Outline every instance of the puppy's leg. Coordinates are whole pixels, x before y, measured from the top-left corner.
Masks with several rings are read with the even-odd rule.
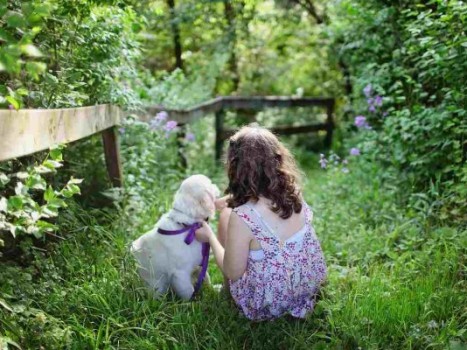
[[[153,294],[155,298],[157,298],[164,294],[166,294],[168,290],[169,286],[169,280],[167,275],[165,274],[159,274],[161,275],[154,276],[154,278],[151,284],[151,289],[153,290]]]
[[[179,297],[185,300],[189,300],[194,292],[194,288],[191,282],[191,276],[190,272],[186,271],[176,271],[172,278],[172,286],[176,293]]]
[[[203,282],[204,285],[211,285],[211,281],[210,276],[208,272],[206,272],[205,278]]]

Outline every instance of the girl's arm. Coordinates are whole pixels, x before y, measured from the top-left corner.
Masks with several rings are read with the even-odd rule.
[[[230,217],[227,236],[226,249],[224,249],[210,227],[207,223],[203,223],[203,227],[196,231],[196,238],[202,242],[209,242],[212,248],[215,258],[217,264],[227,278],[231,280],[237,280],[242,276],[246,269],[249,251],[249,247],[252,236],[244,222],[234,213]]]
[[[240,217],[234,212],[231,213],[228,226],[228,230],[224,261],[224,267],[223,272],[229,279],[234,281],[242,277],[246,269],[247,265],[250,243],[253,237],[249,229]]]

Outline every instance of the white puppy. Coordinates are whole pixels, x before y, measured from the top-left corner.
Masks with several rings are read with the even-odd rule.
[[[184,242],[187,232],[175,235],[164,235],[157,232],[159,228],[172,231],[181,229],[185,226],[204,221],[215,214],[215,200],[219,193],[219,189],[205,175],[193,175],[183,181],[175,196],[172,209],[161,217],[152,230],[146,233],[132,243],[131,250],[139,265],[138,269],[140,275],[154,292],[156,297],[167,292],[170,286],[180,298],[188,299],[192,296],[194,289],[191,279],[192,274],[202,261],[202,244],[195,239],[188,245]]]

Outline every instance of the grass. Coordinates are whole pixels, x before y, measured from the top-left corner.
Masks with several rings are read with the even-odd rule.
[[[282,318],[272,322],[254,323],[244,318],[224,296],[207,287],[196,302],[182,302],[170,296],[162,300],[151,300],[135,272],[134,262],[128,252],[128,243],[153,224],[171,200],[172,192],[161,183],[153,192],[159,194],[157,200],[149,201],[143,213],[136,218],[116,210],[92,209],[74,203],[60,218],[61,233],[66,233],[66,240],[52,244],[46,252],[35,249],[30,250],[35,257],[30,265],[24,267],[4,263],[0,276],[0,334],[26,349],[358,349],[447,349],[461,349],[466,347],[466,233],[452,227],[445,227],[397,206],[393,192],[379,185],[369,169],[345,175],[337,172],[325,172],[316,168],[316,159],[296,150],[306,174],[305,195],[315,212],[315,226],[322,243],[329,269],[329,279],[314,313],[302,321]],[[219,171],[202,163],[199,168],[221,182]],[[220,283],[222,278],[212,262],[209,270],[214,283]],[[196,172],[196,166],[189,171]]]

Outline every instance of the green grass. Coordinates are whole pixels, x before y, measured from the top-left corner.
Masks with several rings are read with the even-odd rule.
[[[452,227],[440,227],[437,223],[398,207],[391,191],[380,187],[372,177],[371,169],[352,174],[327,173],[315,168],[316,159],[304,153],[298,154],[306,174],[305,195],[315,212],[315,226],[322,243],[329,269],[329,279],[314,313],[302,322],[285,317],[272,322],[254,323],[244,318],[229,300],[208,286],[196,302],[182,302],[170,296],[162,300],[151,300],[137,275],[128,248],[129,242],[150,227],[170,202],[172,193],[169,189],[155,188],[158,199],[148,203],[143,214],[137,218],[115,211],[84,208],[75,203],[61,216],[59,225],[67,240],[56,242],[45,252],[32,248],[35,258],[30,266],[4,265],[0,275],[0,320],[0,334],[11,339],[26,349],[57,349],[62,348],[85,349],[386,349],[462,348],[466,343],[466,233]],[[223,280],[212,262],[209,271],[215,284]],[[209,170],[211,176],[222,182],[219,171],[203,163],[201,167]]]

